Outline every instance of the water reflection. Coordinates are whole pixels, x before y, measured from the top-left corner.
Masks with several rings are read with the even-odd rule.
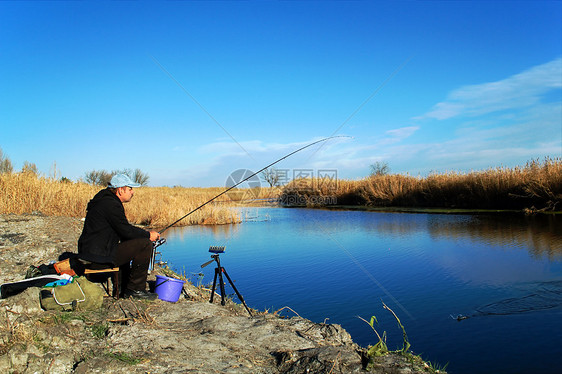
[[[489,215],[478,215],[469,220],[458,221],[454,220],[442,221],[438,219],[430,219],[428,230],[432,236],[442,238],[468,240],[476,243],[480,243],[492,246],[506,248],[514,247],[527,249],[534,258],[546,257],[552,260],[562,257],[562,218],[554,216],[531,216],[509,215],[505,216]]]
[[[414,236],[427,231],[429,223],[427,215],[418,215],[414,214],[407,216],[405,214],[395,213],[388,213],[384,219],[374,220],[366,220],[363,226],[365,230],[379,233],[394,237],[399,237]],[[381,213],[373,213],[377,215]]]
[[[314,232],[320,229],[325,232],[352,231],[362,230],[390,237],[403,238],[427,233],[432,239],[445,239],[460,242],[468,241],[502,249],[526,249],[533,258],[546,258],[552,261],[562,258],[562,217],[554,215],[538,215],[534,216],[514,215],[450,215],[428,214],[377,213],[365,212],[358,214],[354,212],[314,211],[299,209],[291,209],[289,215],[280,214],[285,219],[296,219],[298,223],[297,230],[301,232]],[[185,228],[170,228],[166,234],[167,238],[176,238],[181,241],[193,234],[209,236],[218,241],[236,237],[243,225],[249,222],[270,221],[270,213],[261,213],[254,209],[251,213],[243,212],[243,216],[250,217],[241,224],[226,225],[193,226]]]
[[[377,219],[364,221],[362,226],[365,230],[377,232],[383,234],[401,237],[415,235],[426,232],[434,239],[446,239],[458,241],[468,241],[504,248],[526,248],[534,258],[541,258],[545,257],[552,261],[562,257],[562,217],[551,215],[532,216],[516,215],[460,215],[456,216],[448,215],[409,215],[408,219],[405,214],[393,214],[383,220]]]
[[[217,240],[222,240],[225,238],[236,236],[237,232],[241,229],[238,224],[229,224],[225,225],[211,225],[199,226],[177,227],[170,228],[166,233],[166,238],[183,241],[185,239],[190,238],[194,234],[206,236],[211,236]]]

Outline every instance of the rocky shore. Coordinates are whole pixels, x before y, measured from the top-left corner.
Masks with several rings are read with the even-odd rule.
[[[300,317],[282,318],[274,314],[258,311],[251,318],[241,305],[231,302],[221,307],[219,296],[214,304],[208,303],[209,295],[207,290],[186,283],[184,292],[177,303],[106,298],[100,310],[85,312],[47,312],[40,308],[38,288],[30,288],[21,294],[0,300],[0,372],[6,373],[364,373],[368,362],[365,348],[359,347],[341,326],[334,324],[315,323]],[[39,213],[26,215],[0,215],[0,283],[23,280],[28,266],[48,263],[64,252],[75,252],[77,240],[82,228],[82,221],[76,218],[43,216]],[[392,353],[376,358],[369,373],[424,373],[436,371],[416,356]],[[166,269],[156,268],[149,277],[164,273]]]

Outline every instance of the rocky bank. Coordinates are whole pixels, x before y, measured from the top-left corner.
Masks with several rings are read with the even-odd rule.
[[[0,300],[0,372],[5,373],[355,373],[366,372],[366,350],[353,342],[350,336],[341,326],[334,324],[314,323],[301,317],[283,318],[271,313],[255,311],[252,318],[241,305],[229,301],[226,306],[220,306],[220,296],[214,304],[209,303],[209,292],[186,283],[185,292],[177,303],[105,298],[102,309],[89,312],[47,312],[40,308],[38,288],[30,288],[21,294]],[[49,263],[65,251],[75,252],[77,240],[82,228],[82,221],[76,218],[43,216],[39,213],[27,215],[0,215],[0,283],[23,280],[28,266]],[[436,372],[417,356],[392,353],[376,359],[370,373],[420,373]],[[157,273],[162,273],[166,270],[158,268],[151,275],[152,280]]]

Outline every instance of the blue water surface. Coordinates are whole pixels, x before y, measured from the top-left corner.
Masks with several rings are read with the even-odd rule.
[[[375,332],[357,316],[369,320],[374,314],[379,322],[375,327],[379,333],[388,332],[387,344],[392,350],[402,347],[402,332],[392,314],[382,307],[382,301],[393,310],[404,325],[413,351],[424,359],[447,366],[448,373],[558,373],[562,370],[558,360],[562,352],[562,221],[558,216],[529,217],[516,215],[450,215],[394,213],[283,208],[249,208],[240,210],[245,222],[235,225],[172,228],[166,232],[167,244],[159,249],[172,268],[191,277],[193,283],[212,284],[215,263],[201,269],[200,265],[210,260],[209,245],[225,245],[227,250],[219,258],[249,307],[274,312],[286,306],[311,321],[341,324],[359,345],[366,346],[378,342]],[[292,316],[293,312],[286,308],[281,314]],[[461,321],[453,319],[459,315],[470,317]],[[227,283],[226,293],[235,295]]]

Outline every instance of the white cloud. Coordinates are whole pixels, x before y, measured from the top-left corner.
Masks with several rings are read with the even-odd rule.
[[[508,109],[519,109],[532,106],[539,102],[542,95],[553,89],[562,89],[562,58],[558,58],[552,61],[532,68],[499,81],[461,87],[451,92],[444,102],[437,103],[431,111],[418,118],[419,119],[427,118],[441,120],[447,119],[459,116],[476,116]]]
[[[227,177],[234,171],[238,169],[248,169],[254,172],[304,146],[320,139],[316,138],[301,142],[283,143],[270,143],[259,140],[248,140],[235,143],[229,140],[222,140],[199,146],[197,150],[199,160],[187,170],[180,170],[180,174],[176,174],[179,184],[193,186],[223,186]],[[345,157],[339,147],[341,143],[350,142],[349,138],[331,139],[324,143],[320,143],[307,149],[297,153],[275,165],[278,169],[298,169],[311,168],[316,170],[322,165],[328,165],[324,168],[334,168],[338,167],[334,162],[341,157]]]
[[[404,127],[386,131],[385,133],[391,138],[387,140],[389,140],[393,142],[398,142],[413,135],[420,127],[418,126],[410,126],[408,127]]]
[[[562,86],[562,57],[546,63],[539,65],[499,81],[462,87],[451,92],[445,101],[436,104],[431,111],[415,119],[435,120],[432,124],[442,122],[448,126],[437,128],[442,131],[439,142],[410,144],[406,146],[389,144],[380,151],[386,154],[392,168],[396,171],[395,164],[402,163],[400,169],[414,173],[424,174],[430,171],[467,171],[499,166],[512,166],[525,164],[530,159],[548,156],[560,157],[562,153],[562,102],[559,96],[550,95],[559,93]],[[424,126],[429,132],[431,122],[427,122]]]
[[[245,155],[250,161],[250,155],[252,159],[259,159],[259,154],[265,152],[271,153],[282,152],[289,152],[321,139],[317,138],[302,142],[280,143],[269,143],[258,140],[252,140],[242,141],[235,143],[229,140],[215,142],[204,145],[198,148],[198,151],[202,153],[214,153],[226,156]]]

